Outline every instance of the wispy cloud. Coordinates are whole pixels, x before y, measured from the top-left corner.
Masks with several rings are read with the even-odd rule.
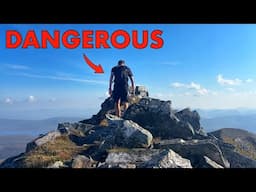
[[[171,84],[172,87],[177,88],[183,88],[195,90],[199,95],[206,95],[209,91],[205,88],[203,87],[199,84],[192,82],[188,84],[186,84],[178,82],[175,82]]]
[[[170,85],[175,88],[187,87],[187,85],[182,83],[176,82],[175,82]]]
[[[250,79],[245,80],[246,83],[251,83],[255,80],[248,78]]]
[[[30,67],[23,65],[18,65],[10,64],[6,64],[5,66],[10,69],[17,70],[29,70],[30,68]]]
[[[37,100],[35,96],[31,95],[29,97],[28,95],[27,102],[31,103],[35,103]]]
[[[106,81],[92,80],[88,79],[74,78],[66,76],[61,76],[45,75],[40,75],[24,73],[22,73],[17,75],[31,78],[48,79],[52,80],[69,81],[85,83],[99,84],[103,84],[106,85],[107,83]]]
[[[232,85],[230,86],[236,85],[240,85],[242,82],[243,81],[238,78],[232,79],[226,79],[220,74],[218,74],[217,77],[217,82],[222,85],[230,85],[228,86]]]
[[[235,92],[235,89],[230,87],[226,88],[226,89],[231,92]]]
[[[9,104],[13,104],[13,99],[9,97],[7,97],[6,99],[5,97],[4,103]]]

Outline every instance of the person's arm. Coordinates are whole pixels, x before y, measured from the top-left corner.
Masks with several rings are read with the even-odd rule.
[[[109,83],[109,94],[111,97],[112,93],[112,87],[113,77],[113,75],[114,77],[113,72],[111,72]]]
[[[132,93],[135,94],[135,90],[134,77],[133,76],[129,76],[132,86]]]

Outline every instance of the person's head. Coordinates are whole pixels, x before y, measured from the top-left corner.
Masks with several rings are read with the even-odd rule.
[[[118,63],[119,67],[121,65],[125,65],[125,61],[123,60],[119,60]]]

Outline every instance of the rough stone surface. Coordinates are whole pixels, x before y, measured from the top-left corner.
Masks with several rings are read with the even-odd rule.
[[[66,167],[63,163],[62,161],[57,161],[51,165],[50,165],[46,168],[62,168]]]
[[[142,98],[139,103],[131,105],[127,110],[124,115],[124,119],[132,120],[144,128],[150,131],[154,137],[160,137],[164,139],[171,138],[180,138],[189,139],[194,136],[194,131],[192,126],[187,122],[180,121],[175,115],[171,109],[171,101],[162,101],[158,99],[148,98]]]
[[[204,156],[205,162],[210,166],[206,168],[224,168],[224,167],[218,164],[206,156]]]
[[[120,118],[113,116],[108,115],[107,117],[109,120],[109,125],[115,128],[116,129],[115,138],[115,143],[117,146],[124,147],[133,148],[148,147],[151,145],[153,137],[151,133],[148,130],[144,129],[137,124],[132,121],[128,120],[124,120]]]
[[[206,156],[220,165],[226,168],[230,168],[230,164],[226,158],[225,159],[222,152],[218,146],[213,141],[209,140],[192,140],[186,141],[181,142],[177,140],[163,140],[158,143],[154,144],[155,148],[160,148],[171,149],[185,158],[190,159],[191,163],[193,167],[204,167],[205,165],[205,160],[203,160],[203,157]]]
[[[58,126],[57,130],[58,130],[63,134],[67,134],[71,132],[72,134],[72,131],[78,131],[82,133],[80,134],[85,134],[91,129],[95,126],[94,125],[82,123],[73,123],[65,122],[63,123],[59,123]]]
[[[125,165],[127,164],[132,165],[136,165],[136,167],[141,168],[192,168],[192,167],[189,160],[183,158],[173,151],[172,150],[150,149],[133,149],[129,150],[119,151],[117,150],[109,153],[106,159],[104,167],[118,167],[118,165]]]
[[[201,126],[200,123],[200,117],[197,111],[191,111],[190,108],[186,108],[180,111],[175,113],[175,115],[180,121],[187,122],[192,126],[196,134],[202,135],[203,136],[207,136],[207,134]]]
[[[81,155],[78,155],[73,159],[71,167],[74,168],[92,168],[96,167],[96,162],[93,160],[85,156]]]
[[[58,131],[52,131],[48,133],[43,135],[38,138],[37,138],[31,142],[27,144],[26,148],[26,152],[28,152],[34,149],[38,146],[40,146],[46,143],[54,141],[57,137],[61,136],[61,133]]]

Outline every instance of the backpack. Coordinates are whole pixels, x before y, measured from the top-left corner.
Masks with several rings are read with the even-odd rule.
[[[118,66],[114,71],[114,75],[115,77],[114,81],[116,85],[124,86],[128,86],[128,81],[129,71],[128,67],[124,66]]]

